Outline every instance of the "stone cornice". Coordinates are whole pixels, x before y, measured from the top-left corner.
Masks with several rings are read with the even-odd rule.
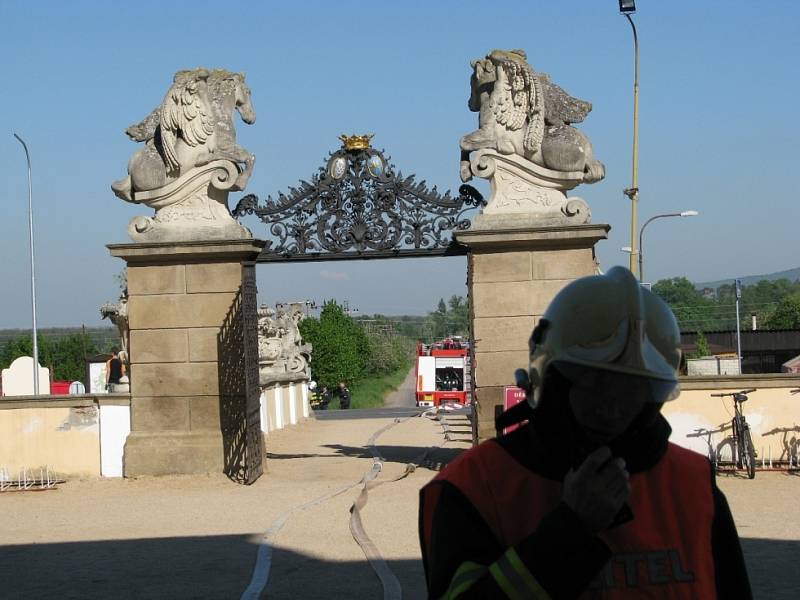
[[[0,397],[0,410],[36,408],[79,408],[95,406],[107,406],[111,405],[122,406],[130,406],[130,394],[113,393],[111,394],[52,395],[8,396]]]
[[[503,221],[491,228],[472,228],[468,230],[456,232],[454,236],[458,242],[472,248],[483,250],[578,248],[592,248],[596,242],[607,238],[610,226],[605,224],[567,225],[544,227],[526,224],[525,219],[518,216]]]
[[[236,260],[254,260],[265,246],[266,242],[262,240],[247,239],[237,240],[228,240],[181,242],[164,242],[111,244],[107,245],[111,255],[125,260],[131,265],[142,265],[184,263],[196,261],[206,262],[213,261],[228,262]]]

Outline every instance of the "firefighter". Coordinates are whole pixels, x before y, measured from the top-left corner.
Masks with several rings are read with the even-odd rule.
[[[751,593],[738,535],[724,495],[717,488],[708,459],[668,442],[671,429],[660,412],[662,404],[678,396],[679,330],[668,305],[638,283],[629,270],[616,266],[606,274],[574,280],[555,297],[530,337],[530,366],[520,379],[529,400],[506,413],[500,421],[529,421],[508,435],[482,443],[458,457],[420,492],[420,535],[429,596],[433,598],[751,598]]]
[[[351,402],[351,393],[349,389],[344,381],[339,383],[338,393],[340,400],[340,409],[349,409]]]

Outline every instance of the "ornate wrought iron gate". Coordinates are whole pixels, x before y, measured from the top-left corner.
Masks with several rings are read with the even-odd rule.
[[[464,255],[468,250],[453,239],[452,232],[470,228],[465,212],[486,205],[481,194],[470,185],[461,185],[457,196],[443,193],[397,171],[384,154],[370,146],[371,136],[341,136],[344,146],[329,155],[326,162],[312,178],[261,204],[255,194],[245,195],[231,213],[236,217],[255,214],[267,227],[266,245],[256,262],[310,261]],[[219,336],[221,414],[225,451],[225,472],[232,478],[243,483],[252,483],[263,471],[263,437],[260,430],[257,322],[254,265],[245,266],[242,289],[231,310]]]
[[[254,263],[245,263],[242,267],[242,285],[234,300],[218,336],[220,415],[224,453],[224,472],[235,481],[249,485],[259,478],[263,471],[263,460],[265,452],[260,420],[260,394],[259,381],[256,283]]]
[[[404,176],[392,165],[384,154],[370,146],[371,136],[341,136],[344,146],[329,155],[327,161],[309,181],[301,181],[298,187],[260,204],[256,195],[248,194],[241,199],[232,214],[237,217],[254,213],[268,228],[267,244],[256,262],[307,261],[461,255],[467,250],[452,239],[452,232],[469,228],[470,222],[463,214],[485,204],[481,194],[470,185],[460,185],[458,196],[453,197],[449,192],[439,193],[436,187],[429,189],[424,182],[416,182],[414,175]]]

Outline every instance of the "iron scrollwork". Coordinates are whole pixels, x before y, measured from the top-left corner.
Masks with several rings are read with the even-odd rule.
[[[258,261],[302,259],[348,258],[366,258],[370,256],[396,256],[408,254],[446,254],[453,248],[452,231],[468,229],[471,221],[464,216],[467,211],[486,205],[482,196],[473,186],[461,185],[455,198],[449,192],[439,193],[436,187],[429,189],[424,181],[416,183],[414,175],[402,176],[381,152],[369,146],[369,136],[342,137],[345,146],[329,155],[325,165],[312,177],[311,182],[301,181],[298,187],[289,189],[287,194],[280,192],[276,201],[269,197],[262,206],[254,193],[244,196],[233,211],[235,217],[254,214],[267,225],[273,238]]]

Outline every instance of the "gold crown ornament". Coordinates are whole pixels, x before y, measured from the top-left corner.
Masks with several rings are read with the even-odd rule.
[[[374,136],[374,134],[362,135],[356,135],[348,136],[343,134],[338,137],[343,143],[344,148],[347,150],[355,150],[370,148],[370,141]]]

